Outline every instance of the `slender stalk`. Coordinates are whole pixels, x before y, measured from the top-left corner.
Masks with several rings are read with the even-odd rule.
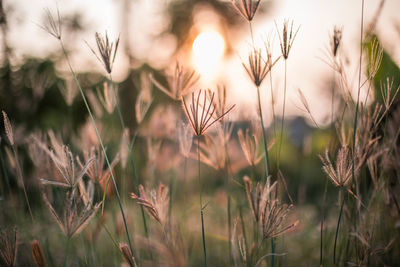
[[[359,68],[359,79],[358,83],[357,100],[354,120],[353,131],[353,141],[352,170],[352,178],[353,182],[355,179],[356,193],[358,196],[359,186],[358,181],[355,177],[355,147],[356,139],[357,125],[359,109],[360,96],[361,86],[362,61],[363,43],[363,32],[364,10],[364,0],[361,1],[362,4],[361,11],[361,19],[360,40],[360,47]],[[356,214],[354,218],[354,226],[357,231],[357,215],[358,209],[356,209],[355,214]],[[355,205],[357,205],[357,200],[355,200]],[[358,257],[357,259],[357,264],[358,262]],[[356,249],[357,251],[357,247],[356,245]]]
[[[11,196],[11,190],[9,178],[7,174],[3,158],[3,154],[1,150],[0,151],[0,162],[3,175],[4,179],[5,179],[8,190],[8,192]]]
[[[231,229],[231,200],[230,191],[229,174],[230,160],[228,152],[227,142],[225,142],[225,137],[224,139],[224,143],[225,163],[225,174],[226,178],[227,196],[227,214],[228,234],[228,245],[229,253],[230,265],[234,264],[233,263],[233,258],[232,245],[230,241],[232,232]],[[222,129],[225,129],[224,125]]]
[[[73,76],[75,82],[80,92],[85,105],[90,117],[91,121],[93,125],[98,139],[104,155],[106,160],[106,162],[110,172],[112,181],[115,188],[115,190],[119,206],[124,224],[129,246],[133,257],[135,258],[128,229],[124,211],[122,205],[120,196],[115,179],[111,166],[100,135],[95,121],[92,113],[80,84],[74,71],[71,65],[66,51],[63,43],[61,39],[59,39],[59,41],[65,57],[71,73]],[[104,207],[104,200],[103,202],[103,209]],[[107,190],[106,188],[105,191]]]
[[[276,138],[276,118],[274,106],[275,103],[274,98],[273,90],[272,73],[272,67],[269,72],[270,80],[270,85],[271,101],[271,105],[273,120],[274,137]]]
[[[70,245],[71,238],[69,237],[67,237],[66,249],[65,250],[64,262],[63,266],[67,267],[68,265],[68,260]]]
[[[22,184],[25,200],[29,211],[32,222],[34,222],[34,220],[28,197],[26,190],[25,183],[23,178],[22,171],[19,161],[18,155],[16,150],[15,145],[12,145],[12,149],[14,154],[14,158],[16,163],[17,174]]]
[[[343,211],[343,208],[345,200],[345,196],[343,194],[342,199],[343,197],[342,202],[340,208],[340,210],[337,224],[335,236],[334,246],[333,259],[333,263],[336,264],[336,251],[337,239],[338,237],[340,224]],[[339,193],[343,192],[341,188],[341,191]]]
[[[280,163],[280,156],[282,144],[283,132],[284,123],[285,115],[286,96],[287,84],[287,61],[285,58],[284,63],[284,97],[283,101],[282,118],[281,123],[280,136],[278,149],[277,154],[277,168],[279,171]]]
[[[135,164],[133,157],[132,151],[138,134],[139,132],[139,128],[134,135],[130,144],[129,149],[129,153],[132,166],[133,170],[135,184],[136,190],[135,194],[136,193],[138,196],[139,192],[139,180],[136,169]],[[149,233],[147,225],[147,223],[143,206],[142,205],[138,205],[140,206],[141,214],[143,225],[144,230],[146,238],[149,240]],[[151,250],[150,253],[150,258],[153,259],[153,256]]]
[[[260,90],[259,86],[257,86],[257,92],[258,106],[258,110],[260,118],[260,122],[262,130],[263,144],[265,156],[265,179],[267,179],[269,175],[269,161],[268,154],[267,143],[263,118],[261,105]]]
[[[334,104],[335,90],[336,74],[335,70],[333,70],[333,83],[331,89],[331,124],[333,128],[334,124],[333,126],[334,119]]]
[[[253,48],[255,43],[254,41],[254,37],[252,25],[251,21],[249,21],[249,25],[251,36],[252,42]]]
[[[360,95],[361,87],[360,89],[361,83],[362,62],[363,38],[363,28],[364,8],[364,0],[362,0],[361,22],[361,36],[360,47],[359,68],[359,77],[358,86],[357,99],[355,113],[353,128],[353,147],[352,168],[352,177],[354,180],[354,175],[355,155],[355,145],[356,139],[357,125],[359,109],[359,103]]]
[[[201,216],[202,234],[203,249],[204,257],[204,266],[207,267],[207,256],[206,252],[205,233],[204,224],[203,213],[202,194],[202,186],[200,178],[200,136],[198,136],[197,140],[198,162],[198,179],[200,194],[199,193],[200,208]]]
[[[116,102],[116,106],[117,110],[123,132],[125,129],[125,125],[124,121],[120,107],[119,102],[119,98],[115,89],[114,84],[111,73],[110,72],[109,77],[111,84],[114,95]]]
[[[320,229],[321,227],[320,234],[320,266],[323,266],[323,235],[324,225],[325,211],[325,207],[326,197],[327,191],[328,179],[326,178],[324,189],[323,200],[321,210],[321,224]]]

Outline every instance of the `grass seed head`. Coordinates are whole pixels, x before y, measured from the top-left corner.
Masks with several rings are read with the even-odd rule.
[[[250,166],[254,166],[258,164],[259,161],[263,158],[264,154],[263,152],[258,149],[259,140],[260,136],[255,133],[250,134],[250,131],[248,127],[245,132],[244,134],[242,129],[239,129],[237,133],[239,141],[241,147],[245,157]]]
[[[233,6],[239,14],[249,22],[253,19],[259,7],[261,0],[231,0],[231,2]]]
[[[228,113],[233,109],[235,105],[232,105],[226,112],[219,116],[214,117],[215,111],[215,107],[213,103],[215,93],[212,93],[208,101],[207,100],[207,95],[206,91],[200,90],[196,97],[194,91],[192,94],[191,103],[188,107],[183,97],[182,96],[182,101],[186,116],[188,119],[196,136],[202,136],[210,126],[211,126],[216,122],[220,120]],[[200,104],[200,99],[203,92],[203,100]]]
[[[56,20],[53,16],[48,8],[47,8],[43,11],[45,11],[46,19],[46,24],[43,26],[39,25],[43,30],[47,32],[54,37],[59,40],[61,40],[61,21],[60,14],[58,8],[57,9],[57,15]]]
[[[284,222],[290,210],[292,209],[293,205],[282,204],[276,199],[271,200],[270,206],[265,205],[262,215],[262,223],[263,239],[267,239],[276,237],[286,233],[294,229],[298,225],[298,221],[291,223],[285,225]]]
[[[156,80],[152,74],[148,75],[150,79],[156,87],[172,99],[178,101],[184,96],[188,94],[194,85],[196,84],[200,77],[195,71],[184,67],[178,62],[176,62],[175,68],[165,74],[167,80],[168,88],[164,87],[161,83]]]
[[[4,230],[0,233],[0,253],[1,257],[6,265],[10,267],[14,266],[16,262],[17,250],[18,246],[17,241],[17,229],[18,228],[14,227],[13,232],[14,232],[14,236],[10,240],[10,237],[8,231]]]
[[[13,147],[14,144],[14,139],[13,130],[9,119],[5,111],[2,111],[3,117],[4,126],[7,138],[9,142]]]
[[[134,259],[132,255],[131,251],[128,244],[124,243],[120,243],[119,246],[121,253],[123,257],[129,265],[130,267],[134,267]]]
[[[281,52],[284,59],[287,60],[294,41],[300,27],[296,28],[298,29],[293,29],[293,22],[292,20],[289,26],[289,20],[284,20],[282,32],[282,35],[279,34],[279,31],[277,25],[275,24],[277,29],[280,42]]]
[[[142,185],[139,186],[139,190],[140,194],[139,196],[131,192],[131,198],[136,200],[138,204],[143,206],[150,216],[154,218],[158,222],[163,226],[167,222],[167,218],[169,201],[169,188],[161,183],[156,191],[153,189],[147,192]]]
[[[335,26],[333,30],[333,34],[331,38],[331,50],[333,57],[336,57],[338,52],[339,47],[341,43],[342,35],[342,29],[336,26]]]
[[[40,244],[38,240],[34,240],[30,242],[31,250],[34,261],[38,267],[44,267],[46,266],[46,262],[44,254]]]
[[[92,52],[103,65],[105,69],[108,74],[111,74],[116,55],[120,39],[119,35],[118,38],[113,42],[109,41],[109,37],[106,31],[104,36],[103,37],[100,33],[96,32],[95,37],[99,55],[89,46]]]

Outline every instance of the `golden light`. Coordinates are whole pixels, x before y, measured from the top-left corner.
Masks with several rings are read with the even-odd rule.
[[[225,50],[225,44],[224,40],[220,34],[214,31],[207,31],[199,34],[194,40],[192,48],[194,65],[199,73],[204,76],[213,76],[213,75],[217,69]]]

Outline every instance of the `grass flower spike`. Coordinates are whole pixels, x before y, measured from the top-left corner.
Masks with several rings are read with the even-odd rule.
[[[167,72],[166,77],[168,85],[168,88],[164,87],[163,85],[154,78],[152,74],[149,75],[149,77],[156,87],[171,98],[178,101],[184,96],[189,93],[190,89],[196,84],[200,77],[196,73],[194,70],[186,69],[181,65],[177,61],[175,67],[171,74]]]
[[[113,66],[115,59],[120,39],[119,35],[118,37],[114,42],[110,42],[109,39],[107,32],[106,32],[104,38],[100,33],[96,32],[95,35],[96,42],[99,54],[94,51],[89,45],[89,47],[93,53],[97,58],[103,65],[107,73],[110,74],[112,71]]]
[[[138,204],[143,206],[149,214],[152,217],[158,222],[163,225],[166,221],[168,212],[169,196],[169,189],[166,185],[160,184],[156,192],[154,189],[147,193],[142,185],[139,186],[140,196],[138,196],[131,192],[131,198],[137,200]]]
[[[231,2],[233,6],[240,15],[248,21],[252,21],[253,17],[254,17],[257,10],[261,1],[262,0],[231,0]]]
[[[201,89],[196,97],[194,91],[192,94],[191,103],[188,109],[188,107],[183,97],[182,96],[182,100],[185,112],[188,119],[196,136],[202,136],[208,128],[221,119],[234,108],[235,105],[233,105],[225,112],[221,115],[215,118],[214,115],[216,109],[213,103],[214,99],[214,94],[213,92],[208,102],[207,100],[207,92],[204,91],[203,96],[203,100],[201,104],[200,101],[201,95],[203,91]]]

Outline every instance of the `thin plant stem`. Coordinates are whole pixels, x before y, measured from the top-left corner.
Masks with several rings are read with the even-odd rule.
[[[265,130],[262,113],[261,102],[260,93],[260,89],[258,85],[257,87],[258,109],[260,117],[260,121],[262,130],[263,141],[265,157],[265,180],[268,180],[269,178],[269,162],[268,155],[267,142],[266,137]],[[271,238],[271,249],[272,253],[271,262],[272,267],[274,267],[274,249],[275,251],[274,244],[274,240],[275,239]]]
[[[321,210],[321,214],[320,239],[320,266],[324,265],[323,264],[323,232],[324,228],[325,210],[325,206],[327,190],[328,183],[328,179],[326,178],[324,189],[323,200]]]
[[[224,143],[225,163],[225,174],[226,178],[227,196],[227,214],[228,234],[228,245],[229,253],[230,265],[234,264],[233,263],[233,258],[232,245],[230,241],[232,232],[231,231],[231,200],[230,191],[229,174],[230,160],[228,152],[227,142],[225,142],[225,137],[224,139]],[[225,127],[222,128],[225,129]]]
[[[343,211],[343,208],[345,200],[345,196],[343,194],[342,198],[343,198],[341,203],[340,210],[339,214],[338,219],[336,230],[335,237],[334,245],[333,258],[333,263],[336,264],[336,253],[337,239],[338,237],[340,224]],[[343,193],[342,189],[339,192],[339,196],[342,191]]]
[[[136,189],[136,194],[139,194],[139,179],[138,177],[136,168],[132,152],[133,148],[134,145],[137,138],[138,132],[139,134],[139,128],[134,135],[130,144],[129,149],[129,153],[132,166],[133,170],[134,178]],[[144,210],[142,205],[139,205],[141,210],[141,215],[143,223],[143,225],[145,233],[147,240],[149,237],[149,233],[148,229],[145,215]],[[152,254],[151,252],[151,256],[152,258]]]
[[[122,133],[125,129],[125,125],[124,121],[120,107],[119,102],[119,98],[115,89],[114,84],[111,73],[110,72],[109,77],[111,84],[114,95],[116,101],[116,105],[117,111],[120,121],[122,129]]]
[[[249,21],[249,25],[250,31],[252,42],[253,48],[255,44],[254,40],[254,37],[252,25],[251,21]]]
[[[357,125],[359,109],[360,92],[361,90],[360,86],[361,84],[362,61],[363,40],[363,27],[364,7],[364,0],[362,0],[361,22],[361,36],[360,47],[359,68],[359,79],[358,84],[357,99],[355,113],[353,128],[353,147],[352,168],[352,177],[354,180],[354,176],[355,152],[355,147],[356,137]]]
[[[204,266],[207,267],[207,256],[206,252],[205,233],[204,223],[203,214],[202,193],[202,186],[200,178],[200,136],[198,136],[197,141],[198,160],[198,179],[200,194],[199,193],[200,208],[201,216],[202,234],[203,249],[204,257]]]
[[[273,90],[272,73],[272,67],[269,72],[270,80],[270,85],[271,101],[271,105],[273,120],[274,137],[276,138],[276,118],[274,106],[275,103],[274,98]]]
[[[333,70],[333,83],[331,89],[331,123],[332,127],[334,126],[333,121],[334,123],[334,104],[335,90],[336,74],[335,70]]]
[[[284,63],[284,87],[283,106],[282,113],[281,126],[280,133],[279,144],[277,154],[277,168],[279,171],[280,163],[280,157],[282,145],[283,132],[285,116],[286,95],[287,85],[287,61],[285,58]]]
[[[68,65],[71,73],[78,88],[80,92],[85,105],[90,117],[91,121],[93,125],[98,139],[104,155],[106,160],[106,162],[110,172],[112,181],[114,186],[119,206],[124,224],[126,234],[128,241],[129,246],[133,257],[135,258],[128,229],[124,211],[122,205],[120,196],[114,176],[108,157],[100,135],[95,121],[92,113],[85,96],[80,84],[74,71],[71,65],[66,51],[63,43],[61,39],[59,39],[60,44]],[[104,195],[103,198],[103,204],[102,211],[104,208]],[[106,193],[107,189],[108,181],[105,190]]]
[[[268,154],[267,143],[263,118],[261,105],[260,90],[259,86],[257,86],[257,92],[258,106],[258,110],[260,118],[260,122],[262,131],[263,143],[264,150],[265,156],[265,180],[268,178],[269,174],[269,163]]]
[[[359,68],[359,75],[357,95],[357,100],[354,120],[353,131],[353,141],[352,170],[352,178],[353,182],[355,179],[356,193],[358,196],[359,184],[358,186],[358,181],[355,177],[355,147],[356,139],[357,125],[359,109],[360,96],[361,86],[362,61],[363,43],[363,32],[364,10],[364,0],[362,0],[361,3],[362,4],[361,9],[361,19],[360,40],[360,47]],[[358,209],[356,208],[354,220],[354,226],[357,232],[357,215]],[[359,200],[355,200],[355,204],[357,207],[357,201]],[[357,259],[357,264],[358,262],[358,257]],[[357,247],[356,245],[356,249],[357,251]]]
[[[29,211],[32,222],[34,222],[34,220],[32,212],[30,205],[28,196],[26,190],[25,183],[23,178],[22,171],[19,161],[18,155],[16,150],[15,145],[12,145],[12,149],[13,151],[16,164],[16,166],[17,174],[22,184],[25,200]]]
[[[68,237],[67,238],[65,253],[64,258],[64,262],[63,266],[66,266],[64,267],[68,266],[68,259],[70,247],[70,243],[71,239],[72,238]]]
[[[8,190],[8,192],[11,196],[11,188],[10,184],[9,177],[6,170],[5,165],[3,158],[3,154],[0,148],[0,159],[1,167],[3,174],[3,176],[6,182]]]

